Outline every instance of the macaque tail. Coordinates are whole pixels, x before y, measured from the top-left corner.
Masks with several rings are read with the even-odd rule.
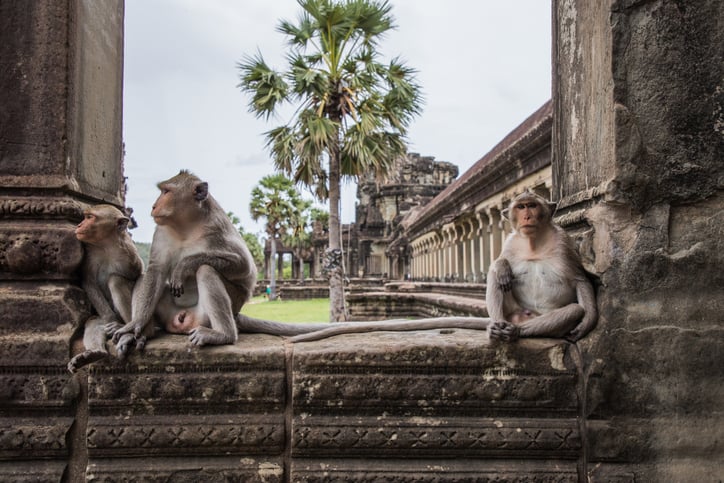
[[[293,336],[328,329],[331,325],[328,323],[287,323],[271,321],[249,317],[242,314],[237,314],[235,318],[237,328],[240,333],[260,333],[284,336]]]
[[[437,329],[463,329],[486,330],[490,323],[490,318],[472,317],[441,317],[412,320],[403,320],[360,322],[345,322],[326,324],[319,324],[323,328],[316,330],[309,330],[302,332],[298,335],[290,338],[290,342],[306,342],[319,340],[337,335],[355,333],[363,333],[377,331],[407,331]],[[303,326],[309,327],[313,324],[299,324]]]

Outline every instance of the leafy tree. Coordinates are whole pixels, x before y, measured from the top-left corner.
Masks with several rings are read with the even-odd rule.
[[[290,229],[290,220],[295,218],[298,207],[302,205],[304,201],[294,186],[293,182],[282,174],[274,174],[263,177],[257,186],[253,188],[251,193],[250,212],[253,220],[265,219],[266,229],[271,245],[271,260],[273,265],[276,258],[276,241]],[[270,300],[276,299],[276,269],[272,265],[270,277]]]
[[[422,98],[414,77],[415,72],[398,58],[382,64],[377,47],[384,34],[394,28],[391,7],[387,1],[365,0],[298,0],[303,12],[296,23],[282,20],[277,29],[287,36],[290,51],[287,57],[289,67],[283,74],[269,67],[260,53],[246,57],[238,64],[241,90],[251,95],[249,106],[251,112],[268,119],[282,103],[296,104],[297,109],[291,122],[266,132],[267,142],[276,168],[292,177],[294,181],[312,188],[318,199],[329,199],[329,243],[326,266],[330,280],[330,320],[345,320],[343,274],[341,262],[340,183],[342,175],[356,178],[362,173],[373,171],[383,178],[396,158],[406,153],[404,136],[411,119],[421,111]]]
[[[239,218],[232,212],[227,212],[227,215],[244,240],[251,253],[253,259],[258,272],[261,277],[264,264],[264,257],[263,248],[257,236],[254,234],[246,232],[243,227]]]
[[[307,231],[309,225],[311,201],[306,200],[303,200],[296,206],[293,214],[289,221],[289,230],[283,238],[284,244],[292,248],[299,262],[299,277],[300,281],[304,281],[304,251],[310,247],[312,238],[311,232]]]

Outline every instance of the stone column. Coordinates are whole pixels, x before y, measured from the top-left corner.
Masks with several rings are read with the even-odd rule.
[[[476,216],[478,220],[478,229],[480,249],[481,276],[481,282],[485,282],[485,277],[490,266],[491,262],[490,236],[489,231],[489,221],[487,216],[481,212],[477,212]]]
[[[124,197],[121,130],[122,118],[123,0],[98,2],[73,0],[64,2],[1,2],[0,9],[0,313],[2,317],[0,364],[1,387],[0,446],[0,480],[60,480],[70,459],[66,475],[70,482],[81,476],[85,465],[76,465],[74,449],[86,428],[80,423],[71,431],[75,410],[74,403],[84,383],[80,377],[70,377],[66,370],[71,334],[82,325],[91,309],[79,285],[78,271],[83,249],[74,236],[74,226],[80,221],[85,203],[106,202],[122,206]]]
[[[589,481],[719,481],[723,456],[724,423],[721,410],[724,357],[724,236],[724,85],[724,4],[717,0],[695,2],[554,0],[554,97],[553,158],[554,197],[559,201],[558,219],[575,238],[586,268],[600,279],[598,294],[600,317],[598,328],[579,344],[584,364],[587,458],[582,479]]]
[[[500,254],[502,247],[503,236],[504,236],[500,227],[501,217],[499,209],[491,208],[488,212],[490,239],[490,254],[491,260],[495,260]]]

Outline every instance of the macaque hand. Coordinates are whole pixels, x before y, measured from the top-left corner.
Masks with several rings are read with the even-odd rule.
[[[104,331],[107,336],[111,336],[115,334],[115,332],[122,328],[125,325],[114,319],[107,319],[104,324]]]
[[[192,346],[202,346],[207,343],[208,329],[205,327],[197,327],[189,332],[189,340]]]
[[[512,342],[518,339],[520,335],[520,328],[506,321],[500,321],[496,322],[493,322],[488,328],[490,338],[494,340],[499,340],[507,342]]]
[[[508,260],[502,258],[495,261],[495,268],[496,278],[499,288],[504,292],[510,292],[512,289],[513,280],[513,276],[512,269]]]
[[[133,321],[121,327],[114,332],[112,339],[113,343],[118,344],[121,337],[125,334],[133,333],[134,337],[139,337],[144,329],[143,324]]]
[[[177,298],[181,296],[184,292],[183,281],[187,279],[191,274],[187,268],[183,262],[182,262],[174,269],[169,280],[169,284],[172,296]]]
[[[596,319],[593,317],[584,316],[583,320],[574,328],[566,338],[572,342],[576,342],[584,337],[595,327],[596,323]]]

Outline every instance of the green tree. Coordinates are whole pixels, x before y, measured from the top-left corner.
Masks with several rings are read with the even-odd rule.
[[[387,63],[381,62],[377,44],[394,27],[391,6],[385,1],[365,0],[298,0],[303,11],[297,22],[281,21],[278,30],[287,36],[290,49],[288,56],[288,69],[282,74],[269,67],[260,53],[245,57],[238,65],[240,72],[240,89],[252,96],[248,108],[259,117],[269,118],[281,104],[290,103],[297,107],[291,122],[266,132],[267,142],[276,168],[292,177],[294,181],[310,187],[320,200],[329,199],[329,244],[325,263],[330,282],[330,320],[345,320],[340,214],[340,183],[343,176],[358,177],[361,173],[373,171],[383,178],[396,158],[406,153],[404,138],[408,124],[421,110],[422,98],[414,77],[415,71],[396,58]]]
[[[305,200],[300,200],[300,203],[294,207],[294,212],[289,221],[289,230],[283,238],[284,244],[292,249],[299,262],[299,280],[304,281],[304,253],[311,245],[312,237],[311,233],[307,229],[309,225],[311,201]]]
[[[232,212],[227,212],[227,215],[244,240],[251,253],[253,259],[258,273],[263,276],[262,272],[264,263],[264,257],[263,248],[256,234],[246,232],[243,227],[239,218]]]
[[[270,239],[271,249],[270,300],[276,299],[276,270],[274,264],[276,257],[277,240],[290,229],[290,222],[296,215],[297,207],[301,205],[303,201],[292,181],[282,174],[274,174],[263,177],[257,185],[251,191],[250,214],[254,220],[264,219],[267,233]]]

